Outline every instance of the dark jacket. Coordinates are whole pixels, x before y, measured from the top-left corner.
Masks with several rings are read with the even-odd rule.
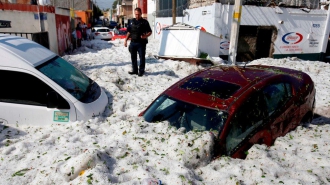
[[[131,41],[134,42],[148,43],[148,40],[146,39],[141,39],[141,35],[143,35],[149,32],[152,32],[150,25],[149,25],[148,21],[142,18],[138,20],[134,18],[134,20],[133,18],[128,26],[127,30],[130,34]]]

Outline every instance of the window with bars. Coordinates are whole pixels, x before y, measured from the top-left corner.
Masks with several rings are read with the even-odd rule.
[[[159,17],[172,17],[172,0],[158,0],[157,3],[157,11],[156,16]],[[187,9],[188,7],[188,1],[186,0],[176,0],[176,16],[183,16],[183,10]]]

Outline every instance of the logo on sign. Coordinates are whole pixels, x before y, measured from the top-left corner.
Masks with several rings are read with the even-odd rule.
[[[220,42],[220,49],[228,50],[229,48],[230,42],[228,41],[222,41],[224,42]]]
[[[316,28],[320,28],[320,24],[313,24],[313,27]]]
[[[287,44],[297,44],[302,41],[303,37],[302,34],[295,32],[291,32],[286,34],[282,37],[282,41]]]
[[[204,27],[200,26],[196,26],[195,28],[200,29],[202,31],[206,32],[206,29]]]

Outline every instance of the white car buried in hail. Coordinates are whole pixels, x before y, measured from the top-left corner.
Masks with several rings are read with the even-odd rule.
[[[1,81],[0,100],[0,124],[18,125],[19,124],[43,125],[48,124],[64,124],[77,121],[86,121],[103,113],[108,103],[108,98],[105,93],[104,89],[78,69],[62,58],[46,48],[30,40],[20,37],[3,34],[0,34],[0,77]]]
[[[106,27],[96,27],[92,28],[92,38],[95,39],[110,40],[111,40],[113,35],[112,34],[110,29]]]

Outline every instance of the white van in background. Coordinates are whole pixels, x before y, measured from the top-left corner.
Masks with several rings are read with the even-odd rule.
[[[99,85],[69,63],[46,48],[30,40],[20,37],[2,34],[0,34],[0,79],[1,83],[0,92],[0,124],[13,124],[18,125],[22,124],[41,125],[56,123],[65,123],[79,121],[85,121],[103,113],[108,102],[108,98],[104,91]]]

